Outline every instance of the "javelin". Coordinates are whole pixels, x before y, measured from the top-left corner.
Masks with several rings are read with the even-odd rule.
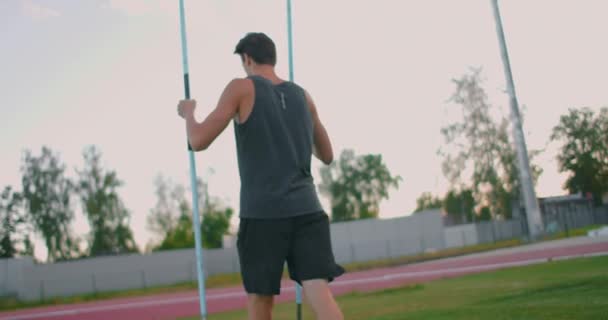
[[[190,168],[190,175],[193,204],[193,226],[195,237],[196,266],[197,272],[200,309],[201,318],[205,320],[207,315],[205,296],[205,278],[203,270],[203,256],[201,238],[201,228],[198,203],[199,205],[197,186],[196,169],[194,152],[188,143],[189,162]],[[190,100],[189,73],[187,50],[186,25],[183,0],[179,0],[180,18],[180,27],[182,50],[183,75],[185,94],[185,99]]]

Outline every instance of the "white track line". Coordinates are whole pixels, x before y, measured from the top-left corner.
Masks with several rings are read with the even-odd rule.
[[[532,259],[510,262],[490,264],[425,271],[407,272],[401,272],[360,279],[342,280],[337,280],[331,284],[332,287],[345,286],[353,284],[361,284],[387,281],[396,279],[411,278],[422,276],[447,275],[464,272],[481,271],[544,263],[551,261],[566,260],[585,257],[608,256],[608,252],[593,253],[546,258]],[[127,309],[140,308],[151,306],[178,304],[198,301],[198,296],[188,297],[125,303],[93,307],[87,307],[30,314],[5,317],[0,318],[0,320],[23,320],[49,318],[71,315],[76,315],[104,311]],[[242,297],[246,295],[243,291],[218,294],[212,294],[207,296],[207,300],[217,300],[229,298]],[[290,286],[280,289],[285,292],[295,291],[295,287]]]

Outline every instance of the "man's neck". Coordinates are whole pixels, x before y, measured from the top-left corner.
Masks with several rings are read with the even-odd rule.
[[[283,80],[279,78],[276,74],[273,66],[267,65],[259,65],[255,67],[251,75],[258,76],[265,78],[275,83],[283,82]]]

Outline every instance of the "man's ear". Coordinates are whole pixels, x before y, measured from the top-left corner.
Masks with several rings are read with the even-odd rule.
[[[245,65],[250,66],[253,64],[253,60],[252,59],[249,55],[245,54],[244,53]]]

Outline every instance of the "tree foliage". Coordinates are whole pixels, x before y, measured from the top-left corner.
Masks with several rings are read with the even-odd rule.
[[[447,214],[456,217],[463,223],[468,223],[476,221],[475,212],[475,201],[473,195],[473,190],[469,189],[466,189],[459,191],[452,189],[449,190],[444,199],[443,207]]]
[[[84,168],[78,172],[77,192],[80,198],[85,215],[88,219],[91,230],[89,237],[89,256],[137,252],[138,249],[134,240],[132,231],[129,225],[130,215],[118,193],[118,189],[123,183],[119,179],[115,171],[103,169],[101,165],[101,152],[94,146],[88,146],[83,153]]]
[[[377,217],[379,213],[379,205],[382,199],[388,199],[390,188],[398,188],[401,177],[392,175],[383,160],[381,155],[375,155],[371,154],[356,156],[353,150],[344,150],[337,161],[328,166],[324,167],[320,170],[322,181],[319,186],[321,193],[329,197],[331,205],[331,213],[333,221],[344,221]]]
[[[33,255],[33,247],[28,234],[28,228],[27,219],[22,207],[23,199],[20,193],[13,191],[12,186],[5,186],[0,196],[0,258],[11,258],[20,255]]]
[[[168,232],[176,227],[180,216],[183,214],[188,214],[189,206],[184,195],[185,189],[180,185],[174,186],[170,180],[159,174],[154,182],[155,186],[156,204],[150,211],[147,217],[147,229],[151,231],[154,235],[161,238],[165,236]]]
[[[78,241],[72,234],[70,225],[74,218],[74,213],[70,202],[73,185],[65,175],[65,165],[61,163],[59,157],[46,147],[42,147],[41,155],[35,156],[29,151],[25,152],[22,167],[22,194],[27,214],[35,229],[43,238],[47,249],[49,262],[69,259],[79,255]]]
[[[195,244],[193,226],[191,202],[186,199],[184,186],[178,184],[174,185],[171,181],[159,175],[155,183],[156,187],[157,203],[148,216],[148,228],[161,238],[160,244],[153,250],[165,250],[187,248],[193,248]],[[207,184],[198,179],[197,184],[197,190],[204,196],[199,198],[199,214],[201,218],[201,240],[204,248],[222,248],[223,236],[228,232],[233,214],[233,209],[224,205],[218,198],[209,196]]]
[[[520,191],[516,152],[509,134],[509,123],[506,117],[497,122],[492,115],[493,108],[482,85],[481,69],[474,69],[471,73],[463,75],[460,79],[453,79],[456,89],[450,100],[462,108],[462,119],[442,128],[441,132],[445,140],[445,145],[440,151],[444,158],[442,166],[444,174],[448,179],[455,190],[468,189],[470,184],[477,205],[478,212],[482,207],[488,207],[492,215],[507,218],[511,216],[513,199],[519,198]],[[538,166],[531,165],[535,182],[542,171]],[[531,158],[538,152],[530,152]]]
[[[230,220],[233,215],[233,209],[229,207],[224,207],[218,199],[212,199],[209,203],[209,205],[203,215],[202,226],[201,224],[203,248],[221,248],[223,244],[223,237],[229,229],[230,225]]]
[[[442,199],[438,197],[434,197],[430,192],[424,192],[417,198],[416,202],[417,206],[416,205],[415,213],[420,212],[431,209],[439,209],[443,208],[443,201]]]
[[[608,192],[608,108],[602,108],[598,114],[588,108],[570,109],[567,115],[561,115],[559,123],[553,128],[551,140],[561,143],[560,151],[557,157],[559,171],[569,173],[569,175],[563,187],[571,193],[579,193],[590,194],[593,198],[595,204],[599,205],[602,201],[602,196]]]
[[[442,209],[445,214],[454,218],[454,221],[458,223],[469,223],[480,219],[475,216],[475,200],[473,196],[473,191],[466,188],[460,191],[454,189],[450,189],[443,198],[437,196],[433,196],[430,192],[424,192],[416,199],[417,206],[414,213],[422,212],[431,209]]]

